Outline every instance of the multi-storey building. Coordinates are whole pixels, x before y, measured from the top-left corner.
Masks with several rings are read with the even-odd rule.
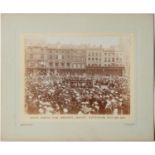
[[[123,62],[123,54],[119,51],[112,48],[105,49],[101,48],[92,48],[87,50],[86,59],[86,65],[93,73],[93,70],[96,70],[96,72],[107,75],[120,75],[124,74],[124,70],[125,70]]]
[[[104,49],[103,53],[102,54],[102,61],[101,65],[104,66],[104,71],[106,75],[124,75],[125,67],[123,63],[124,56],[123,53],[118,50],[117,50],[113,48],[108,48],[110,49]]]
[[[101,67],[102,66],[101,61],[102,63],[102,49],[98,48],[89,48],[91,49],[87,49],[86,52],[86,66],[91,67]]]
[[[112,66],[113,67],[117,67],[115,66],[119,67],[123,66],[123,56],[122,52],[120,52],[114,49],[106,49],[96,48],[92,48],[87,50],[86,59],[86,65],[90,67],[92,66],[92,67],[96,66],[97,67],[108,67]]]
[[[80,70],[85,69],[86,65],[86,53],[81,49],[76,49],[62,48],[58,48],[40,47],[34,47],[36,46],[30,47],[30,46],[26,48],[25,54],[26,68],[30,70],[63,70],[61,71],[69,70],[73,69],[77,71]]]
[[[111,67],[109,66],[117,67],[115,66],[119,67],[122,67],[123,65],[123,60],[122,62],[123,58],[123,57],[122,53],[113,49],[106,49],[108,50],[104,50],[102,54],[102,59],[103,57],[101,65],[105,67],[108,67],[106,66]]]
[[[52,71],[56,70],[59,71],[70,71],[75,72],[84,71],[90,73],[98,73],[106,75],[123,75],[125,70],[124,57],[123,53],[117,50],[110,48],[106,49],[99,47],[92,48],[86,47],[88,48],[72,47],[59,47],[59,48],[47,46],[42,47],[40,46],[27,46],[25,50],[25,61],[26,69],[28,70],[35,71],[33,70]]]

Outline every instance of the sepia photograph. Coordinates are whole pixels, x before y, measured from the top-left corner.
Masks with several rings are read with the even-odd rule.
[[[128,141],[149,141],[154,139],[153,110],[153,71],[154,67],[153,30],[153,15],[145,14],[66,14],[4,14],[2,18],[2,70],[3,74],[2,79],[2,137],[3,140],[32,141]]]
[[[130,115],[131,111],[131,103],[130,72],[131,68],[130,59],[132,47],[132,34],[110,35],[92,35],[78,34],[66,35],[68,34],[60,35],[39,35],[31,34],[24,36],[24,48],[25,60],[24,64],[25,68],[24,93],[25,106],[24,104],[25,113],[29,115],[65,115],[69,114],[76,115],[125,115]]]

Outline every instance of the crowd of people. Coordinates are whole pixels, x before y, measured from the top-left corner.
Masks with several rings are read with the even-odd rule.
[[[63,73],[37,74],[37,76],[31,73],[27,73],[25,77],[25,108],[27,113],[32,114],[98,114],[115,114],[117,115],[130,114],[130,99],[129,84],[127,78],[119,76],[113,76],[95,75],[81,74]]]

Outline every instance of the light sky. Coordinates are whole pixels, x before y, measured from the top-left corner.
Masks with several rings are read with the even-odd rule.
[[[84,44],[99,45],[107,45],[105,46],[117,45],[119,44],[119,40],[121,40],[117,37],[81,37],[77,36],[79,37],[51,37],[47,39],[47,42],[50,43],[55,43],[59,42],[63,44]]]
[[[77,44],[75,45],[82,44],[86,44],[95,45],[99,46],[97,45],[108,46],[116,46],[118,45],[120,41],[120,37],[108,36],[96,36],[98,37],[94,36],[93,37],[91,36],[46,36],[30,35],[32,36],[27,36],[25,39],[30,43],[34,44],[41,43],[53,44],[57,43],[66,44]]]

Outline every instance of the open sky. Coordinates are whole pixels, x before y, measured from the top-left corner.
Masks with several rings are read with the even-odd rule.
[[[53,44],[57,43],[66,44],[77,44],[75,45],[82,44],[86,44],[95,45],[99,46],[97,45],[108,46],[117,46],[120,42],[120,37],[108,36],[47,36],[35,35],[25,36],[26,41],[28,41],[28,42],[33,44],[42,43]]]

